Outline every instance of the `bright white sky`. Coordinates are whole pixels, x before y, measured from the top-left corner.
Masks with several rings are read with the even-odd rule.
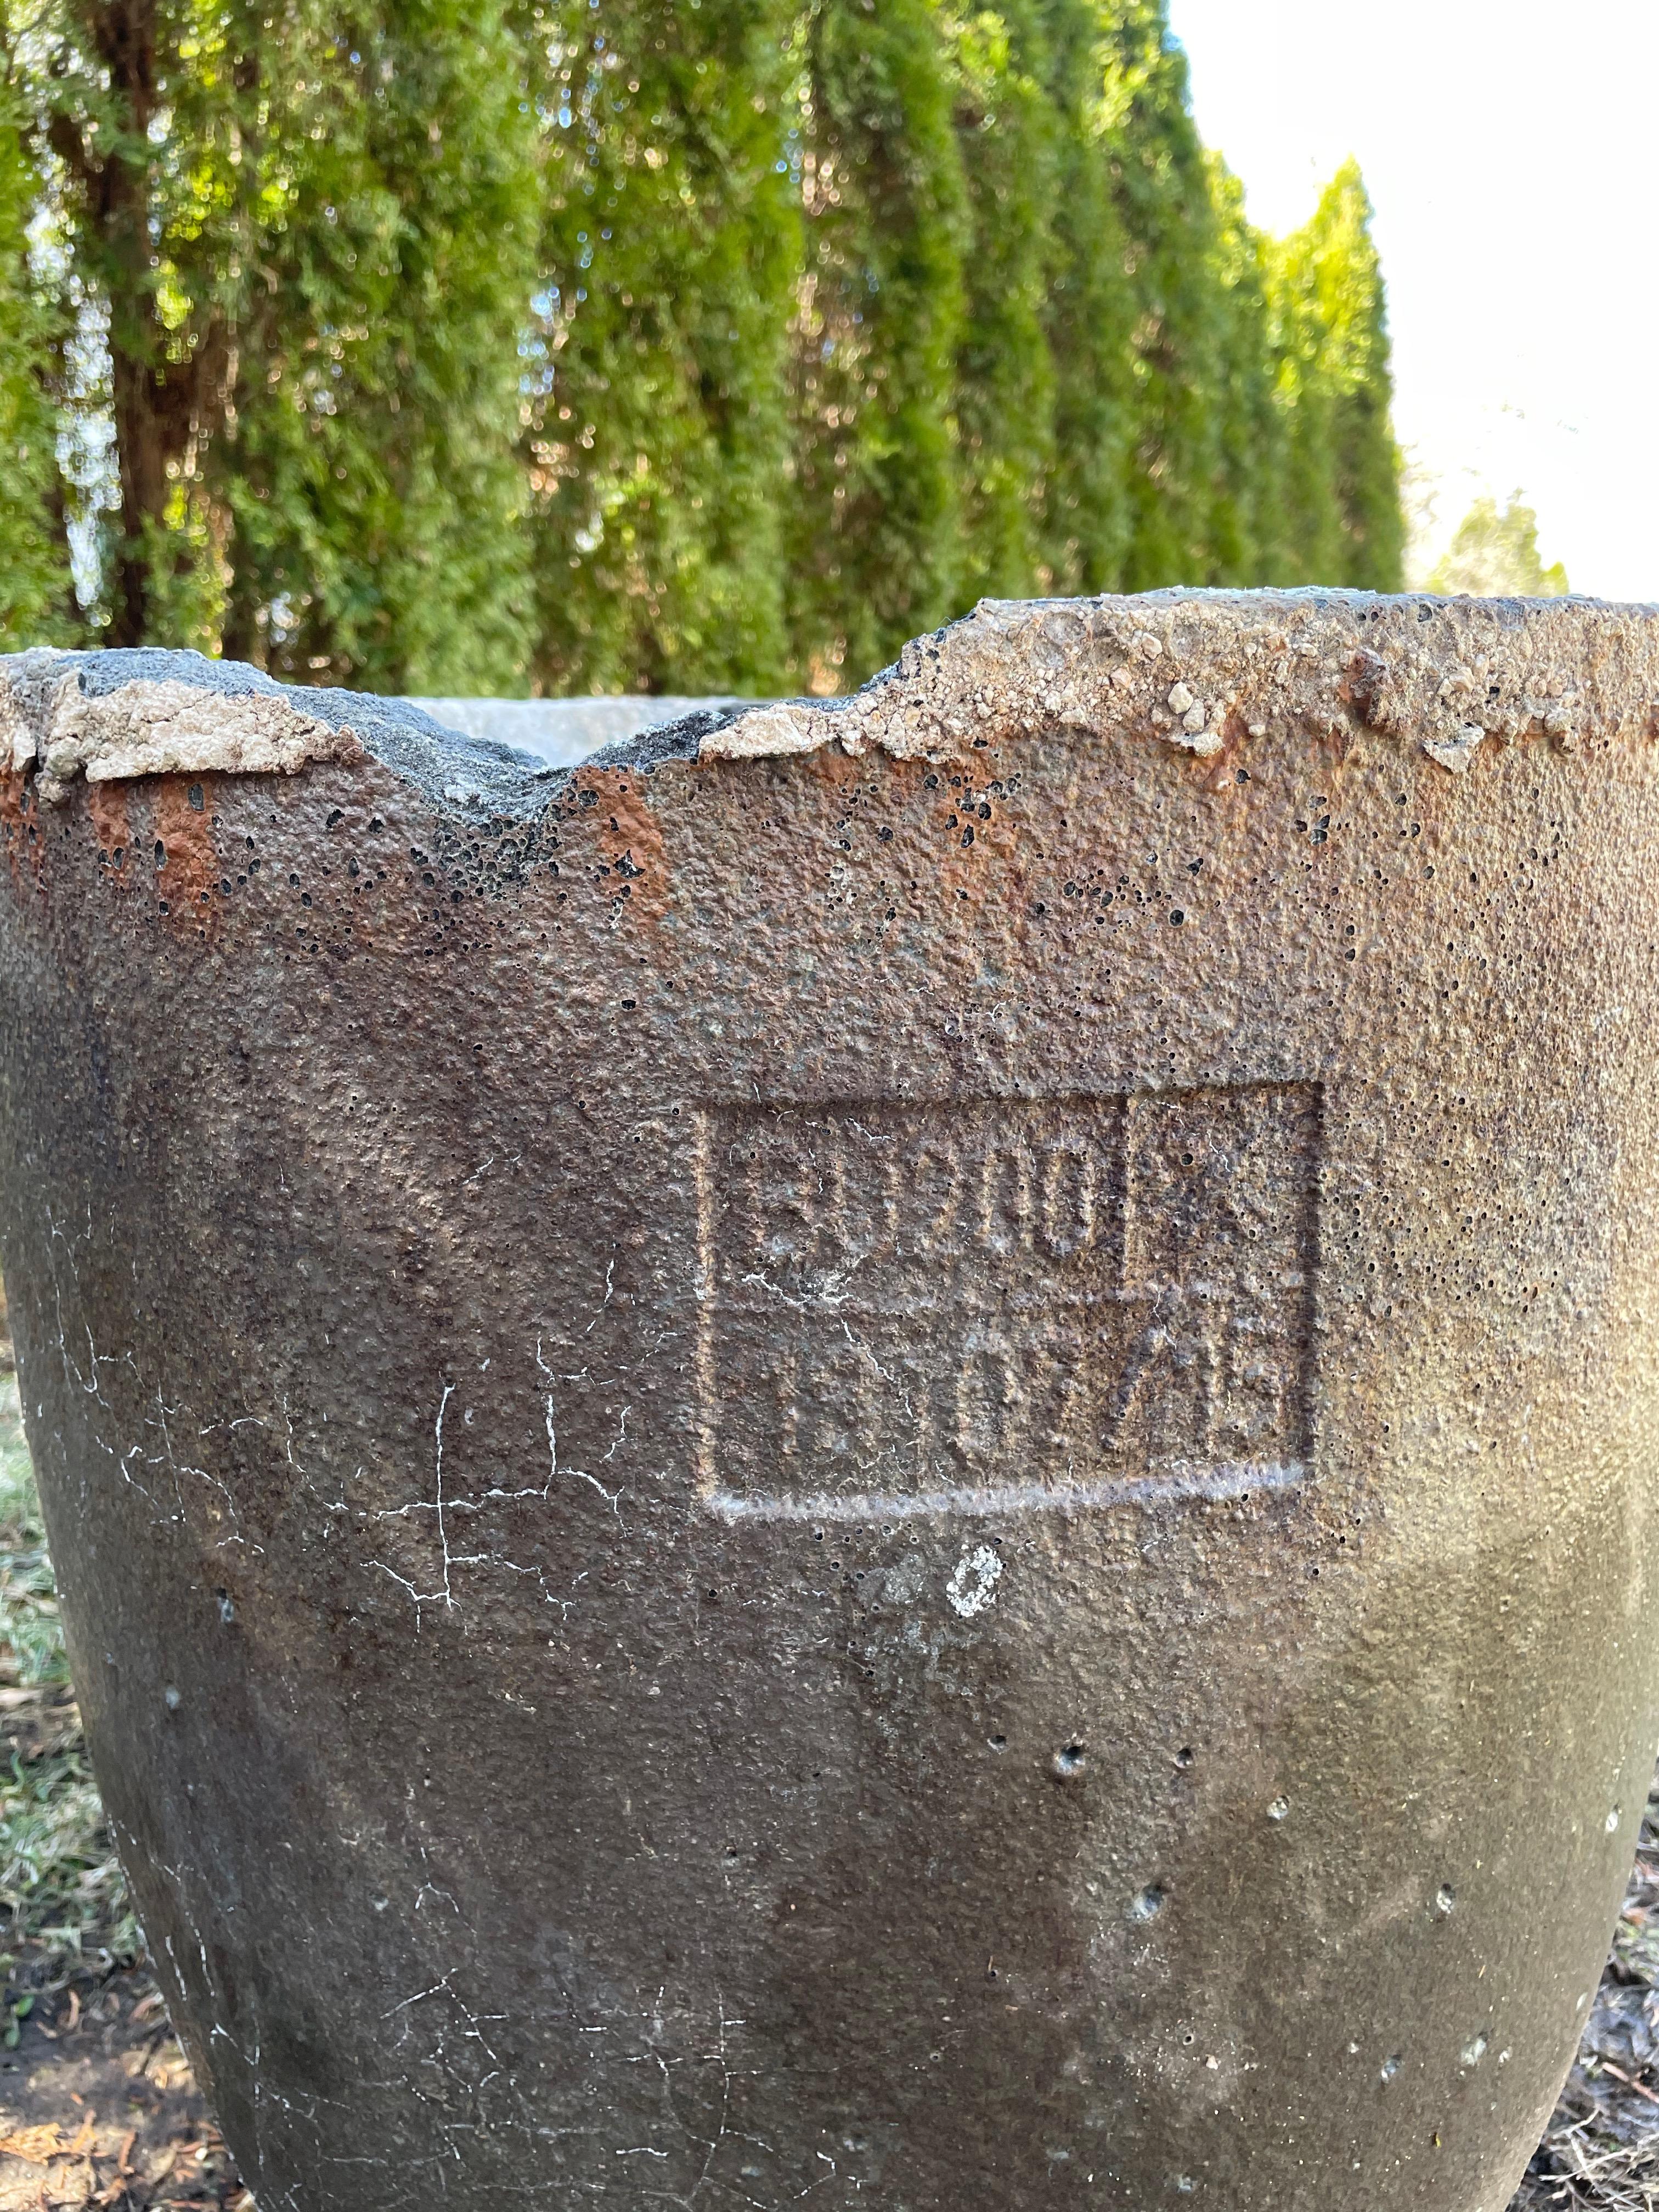
[[[1198,127],[1243,179],[1252,219],[1276,233],[1304,222],[1323,182],[1351,152],[1359,158],[1376,210],[1376,232],[1388,285],[1397,381],[1396,430],[1433,495],[1432,520],[1422,543],[1432,558],[1478,493],[1522,490],[1537,512],[1543,557],[1565,562],[1574,590],[1613,599],[1659,598],[1659,0],[1170,0],[1172,26],[1188,53]]]

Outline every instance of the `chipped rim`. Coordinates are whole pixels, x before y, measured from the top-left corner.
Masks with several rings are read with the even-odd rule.
[[[807,755],[826,748],[938,763],[1056,726],[1085,736],[1131,735],[1202,762],[1291,726],[1320,738],[1364,727],[1420,750],[1443,771],[1465,774],[1484,744],[1544,737],[1569,750],[1589,738],[1650,741],[1659,735],[1659,609],[1582,599],[1457,599],[1327,591],[1241,592],[1176,589],[1133,597],[981,602],[969,616],[907,645],[898,660],[848,697],[714,705],[601,747],[582,763],[555,768],[507,744],[456,732],[408,702],[331,689],[285,686],[248,665],[152,648],[66,653],[43,649],[0,658],[0,764],[34,779],[43,804],[63,804],[78,779],[94,784],[169,774],[295,775],[313,762],[356,766],[371,757],[416,787],[439,811],[522,817],[539,813],[578,775],[684,762],[761,762]]]

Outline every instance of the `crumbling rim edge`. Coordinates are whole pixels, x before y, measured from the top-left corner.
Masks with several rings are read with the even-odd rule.
[[[40,695],[71,677],[88,702],[167,686],[186,693],[264,702],[287,711],[264,755],[236,759],[233,744],[127,769],[105,761],[82,767],[89,781],[139,780],[155,774],[294,774],[312,763],[374,760],[445,816],[471,822],[538,817],[583,775],[792,757],[828,747],[937,761],[956,757],[967,729],[959,726],[975,674],[997,677],[1009,696],[986,721],[988,730],[1070,725],[1081,736],[1112,726],[1206,758],[1236,737],[1266,735],[1224,699],[1192,693],[1187,675],[1213,690],[1225,659],[1221,635],[1193,641],[1188,660],[1167,654],[1169,634],[1185,611],[1232,611],[1237,641],[1275,636],[1294,658],[1281,633],[1313,628],[1310,617],[1349,617],[1324,642],[1341,657],[1290,671],[1279,707],[1304,722],[1343,722],[1418,741],[1439,767],[1461,773],[1485,738],[1543,733],[1572,746],[1574,693],[1562,709],[1533,699],[1516,729],[1491,728],[1485,700],[1461,708],[1441,694],[1389,702],[1385,695],[1395,665],[1366,647],[1360,625],[1382,623],[1382,642],[1406,619],[1454,646],[1498,633],[1565,631],[1580,648],[1568,658],[1582,667],[1586,625],[1634,625],[1654,681],[1637,706],[1659,738],[1659,605],[1583,598],[1481,599],[1309,587],[1281,591],[1176,586],[1143,594],[980,601],[969,613],[907,644],[899,659],[848,696],[773,700],[700,709],[607,744],[582,762],[556,768],[500,741],[469,738],[404,701],[329,688],[284,685],[249,665],[157,649],[32,652],[0,657],[0,723],[14,731],[28,710],[22,692]],[[1059,625],[1082,625],[1062,665],[1037,669],[1031,650]],[[13,769],[40,765],[43,797],[52,797],[41,728],[9,750]],[[1104,666],[1112,625],[1128,631],[1115,641],[1128,657],[1115,671]],[[1068,702],[1059,694],[1081,683],[1102,696]],[[1443,653],[1428,655],[1431,675],[1449,656],[1455,675],[1463,664]]]

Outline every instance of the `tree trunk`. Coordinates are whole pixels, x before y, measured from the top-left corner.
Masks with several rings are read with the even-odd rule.
[[[88,28],[123,110],[123,128],[103,159],[92,197],[108,276],[113,413],[120,497],[120,532],[115,554],[110,643],[134,647],[144,641],[149,620],[148,524],[159,525],[164,510],[167,477],[154,392],[156,339],[148,220],[148,180],[143,151],[155,106],[155,0],[117,0],[92,12]]]

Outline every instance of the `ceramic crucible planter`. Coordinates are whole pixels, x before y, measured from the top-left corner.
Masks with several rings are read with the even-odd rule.
[[[850,701],[720,712],[554,773],[380,705],[166,655],[25,656],[0,668],[0,1206],[22,1388],[93,1753],[161,1979],[262,2212],[501,2212],[525,2205],[834,2212],[1501,2212],[1548,2113],[1597,1977],[1658,1734],[1659,616],[1586,605],[1174,594],[980,609]]]

